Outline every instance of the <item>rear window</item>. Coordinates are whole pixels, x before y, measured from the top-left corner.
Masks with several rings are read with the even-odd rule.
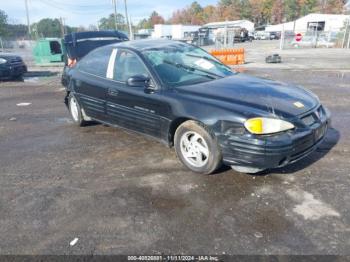
[[[79,63],[79,70],[87,73],[101,77],[106,77],[106,74],[109,60],[112,50],[112,48],[108,47],[102,47],[104,48],[99,48],[95,50],[94,50],[84,57]]]

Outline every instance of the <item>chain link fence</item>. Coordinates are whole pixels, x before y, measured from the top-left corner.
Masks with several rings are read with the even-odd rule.
[[[18,40],[11,38],[0,37],[0,50],[1,52],[12,53],[19,55],[23,58],[26,63],[30,65],[34,63],[32,52],[35,45],[35,41],[31,40]]]
[[[311,48],[349,48],[349,33],[347,29],[342,31],[314,31],[298,32],[298,35],[292,31],[286,31],[281,34],[280,45],[280,49]]]
[[[237,27],[232,27],[230,28],[222,28],[214,30],[205,29],[201,29],[197,32],[192,32],[185,35],[184,41],[198,46],[212,46],[217,49],[226,48],[234,48],[235,44],[240,42],[251,41],[252,39],[248,32],[245,28]]]

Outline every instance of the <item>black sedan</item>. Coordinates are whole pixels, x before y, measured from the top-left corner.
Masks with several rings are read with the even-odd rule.
[[[0,79],[11,79],[18,78],[22,77],[23,74],[27,72],[27,68],[25,64],[20,56],[8,53],[0,53]]]
[[[193,171],[206,174],[212,173],[223,163],[241,172],[254,173],[266,169],[284,166],[305,157],[321,143],[330,124],[330,113],[320,102],[316,95],[302,88],[234,72],[203,50],[189,44],[166,40],[140,40],[108,45],[92,51],[79,62],[70,73],[72,80],[67,88],[66,102],[74,122],[81,126],[87,122],[93,120],[110,125],[126,128],[156,138],[170,147],[174,146],[177,154],[182,163]]]

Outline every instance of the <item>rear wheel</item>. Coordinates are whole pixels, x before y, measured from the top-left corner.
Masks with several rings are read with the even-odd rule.
[[[78,101],[72,93],[70,93],[68,99],[68,107],[72,118],[74,122],[75,123],[80,126],[84,126],[86,123],[86,122],[83,117],[81,108]]]
[[[195,121],[186,121],[177,128],[175,135],[175,149],[178,156],[182,163],[191,170],[198,173],[206,174],[210,174],[214,172],[221,164],[222,160],[221,152],[216,139],[214,135],[211,134],[207,127],[200,123]]]

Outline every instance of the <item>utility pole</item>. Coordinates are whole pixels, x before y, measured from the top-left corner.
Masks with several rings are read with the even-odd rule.
[[[132,27],[132,21],[130,15],[129,18],[129,30],[130,38],[129,36],[130,40],[134,40],[134,37]]]
[[[131,34],[131,29],[129,19],[127,8],[127,0],[124,0],[125,12],[125,14],[127,25],[129,29],[130,34]],[[134,38],[130,35],[129,38],[131,39]]]
[[[280,50],[283,50],[284,46],[285,35],[284,22],[282,25],[282,31],[280,39]]]
[[[113,1],[114,9],[114,16],[115,30],[118,30],[117,19],[117,0],[111,0]]]
[[[62,39],[64,37],[65,33],[63,19],[64,18],[60,17],[60,21],[61,33]]]
[[[345,48],[345,41],[347,34],[348,28],[350,23],[350,19],[348,19],[346,25],[345,26],[344,35],[342,43],[342,48]],[[349,34],[350,36],[350,31]]]
[[[348,24],[348,32],[349,30],[348,34],[347,45],[347,49],[349,49],[350,47],[350,31],[349,22]]]
[[[26,17],[27,19],[28,33],[28,37],[30,41],[31,39],[31,33],[30,22],[29,17],[28,4],[28,0],[25,0]]]

